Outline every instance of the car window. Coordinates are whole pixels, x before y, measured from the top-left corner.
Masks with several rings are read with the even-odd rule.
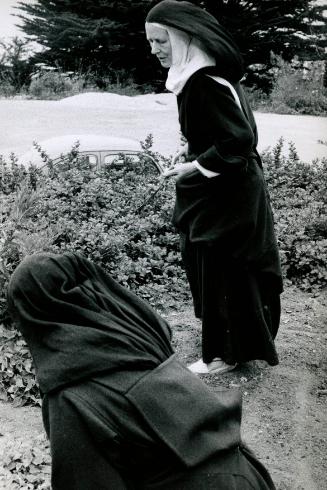
[[[122,152],[117,154],[113,153],[107,154],[102,156],[101,160],[103,165],[108,165],[115,164],[115,166],[120,165],[126,165],[127,161],[137,166],[139,170],[143,169],[143,172],[149,173],[153,176],[161,172],[160,168],[153,159],[149,156],[138,153],[134,153]]]
[[[139,158],[137,154],[130,153],[124,152],[118,152],[120,153],[115,153],[105,154],[102,158],[102,163],[106,164],[110,164],[114,162],[116,163],[114,164],[119,164],[119,163],[123,164],[125,160],[123,159],[126,157],[131,161],[135,162],[136,164],[139,160]]]
[[[97,165],[98,161],[98,160],[97,156],[92,154],[93,155],[87,155],[90,165],[94,166]]]
[[[97,154],[84,152],[80,152],[80,155],[86,158],[91,166],[94,167],[98,165],[98,161],[99,161]]]
[[[92,153],[92,154],[85,152],[79,152],[80,157],[87,159],[87,160],[92,167],[95,166],[97,166],[99,160],[97,155]],[[61,155],[61,156],[54,159],[53,158],[53,163],[55,164],[69,161],[68,155]]]

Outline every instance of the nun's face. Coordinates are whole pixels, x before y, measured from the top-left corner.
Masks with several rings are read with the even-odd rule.
[[[151,48],[151,53],[157,57],[163,67],[168,68],[172,65],[172,49],[168,33],[165,29],[151,24],[150,23],[145,26],[147,40],[149,41]]]

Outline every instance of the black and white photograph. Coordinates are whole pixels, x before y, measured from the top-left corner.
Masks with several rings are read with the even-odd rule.
[[[327,482],[327,0],[0,0],[0,490],[324,490]]]

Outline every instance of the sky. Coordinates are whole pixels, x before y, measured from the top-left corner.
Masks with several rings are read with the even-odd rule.
[[[19,22],[19,19],[16,18],[11,14],[15,12],[14,6],[18,4],[18,0],[0,0],[0,38],[7,40],[14,36],[23,37],[23,33],[14,25]],[[317,3],[323,5],[327,5],[327,0],[317,0]],[[29,2],[33,3],[33,0],[24,0],[26,3]]]
[[[19,2],[16,0],[0,0],[0,37],[6,39],[15,36],[22,36],[22,32],[16,27],[15,28],[15,23],[19,23],[19,19],[17,19],[10,14],[16,11],[12,7]]]

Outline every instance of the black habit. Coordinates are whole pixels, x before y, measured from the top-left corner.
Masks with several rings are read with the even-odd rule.
[[[182,131],[189,143],[190,160],[195,159],[205,168],[220,174],[209,179],[196,170],[179,178],[176,184],[176,202],[173,219],[181,234],[182,253],[193,296],[196,315],[203,320],[203,360],[208,363],[215,357],[220,357],[229,364],[257,359],[265,360],[272,365],[278,364],[278,359],[274,343],[280,320],[280,301],[279,296],[282,291],[282,278],[278,250],[275,237],[273,219],[268,192],[264,179],[261,161],[256,149],[257,141],[257,130],[253,115],[240,85],[233,84],[242,104],[242,112],[235,101],[230,89],[210,77],[215,75],[215,67],[197,71],[188,81],[178,99],[179,114]]]
[[[178,177],[176,184],[176,201],[173,220],[181,235],[181,251],[192,294],[196,316],[202,319],[202,356],[205,364],[217,357],[231,364],[257,359],[265,360],[271,365],[279,364],[274,342],[280,322],[280,294],[282,290],[282,277],[269,196],[264,179],[261,160],[256,148],[258,140],[257,128],[250,106],[239,82],[244,72],[241,54],[231,36],[212,15],[195,5],[185,1],[163,0],[150,10],[146,20],[183,31],[200,42],[204,50],[215,58],[217,66],[200,69],[189,78],[177,99],[181,130],[188,143],[189,153],[186,161],[196,160],[204,169],[219,173],[216,177],[207,178],[198,169]],[[223,77],[222,83],[211,77]],[[239,97],[240,107],[233,91]]]
[[[33,255],[22,262],[12,276],[8,290],[8,301],[10,310],[30,349],[35,363],[37,378],[43,395],[42,406],[44,425],[51,443],[53,490],[126,490],[130,489],[149,490],[226,490],[275,489],[270,477],[265,469],[242,444],[240,438],[241,405],[239,392],[231,390],[221,390],[215,394],[175,358],[170,343],[170,329],[166,322],[143,301],[117,283],[99,267],[79,255],[68,253],[60,255],[46,254]]]

